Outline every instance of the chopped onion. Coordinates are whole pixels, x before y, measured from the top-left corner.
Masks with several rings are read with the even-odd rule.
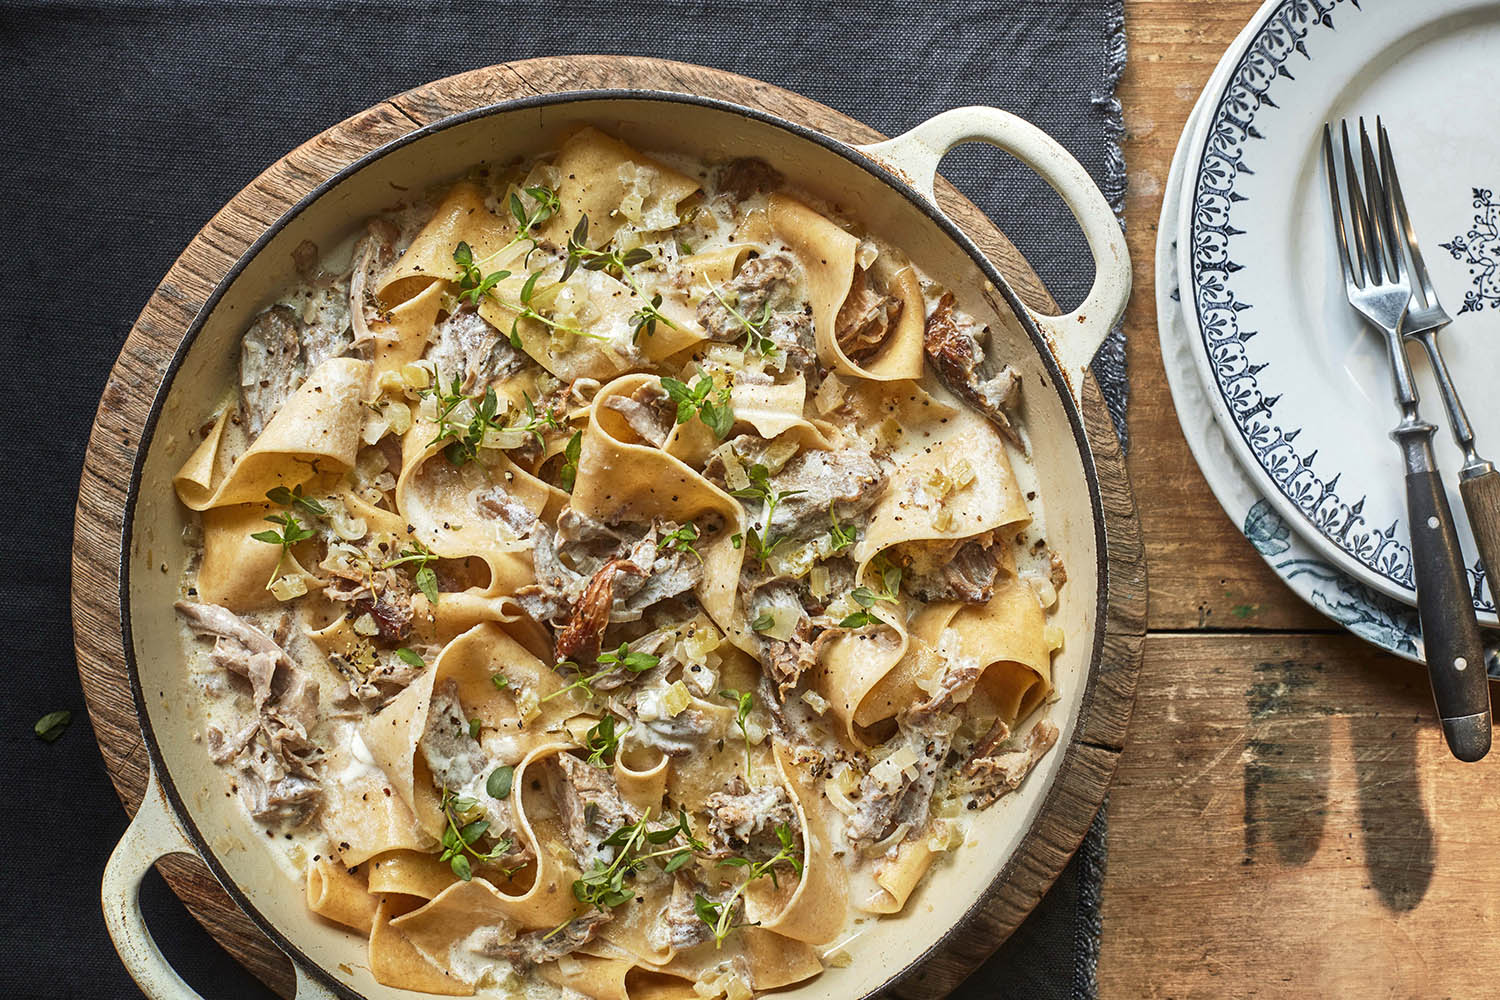
[[[334,534],[342,540],[348,542],[352,542],[364,537],[368,532],[368,525],[364,518],[351,516],[341,502],[335,506],[330,506],[329,524]]]
[[[410,407],[406,403],[393,399],[384,406],[384,414],[393,432],[398,435],[405,434],[410,428],[413,421]]]
[[[676,680],[666,689],[662,699],[662,706],[667,716],[675,717],[688,707],[692,700],[691,694],[681,680]]]
[[[381,374],[376,385],[383,393],[397,393],[407,387],[400,372],[394,371],[386,371]]]
[[[1033,589],[1043,610],[1049,610],[1056,604],[1057,596],[1056,588],[1048,577],[1034,573],[1024,573],[1021,578]]]
[[[865,240],[859,244],[856,254],[856,261],[860,269],[867,271],[879,256],[879,248],[873,241]]]
[[[844,949],[839,949],[826,956],[826,960],[828,965],[833,968],[846,968],[852,966],[852,957],[848,951]]]
[[[433,376],[431,371],[425,366],[418,364],[407,364],[400,370],[400,375],[404,388],[417,391],[423,390],[429,387]]]
[[[808,587],[812,596],[820,599],[826,597],[831,593],[832,587],[831,575],[826,566],[819,564],[813,566],[809,573]]]
[[[708,623],[706,619],[700,618],[693,623],[682,641],[681,647],[682,653],[689,664],[703,665],[707,663],[708,656],[719,647],[722,641],[722,635],[716,627]]]
[[[1060,625],[1054,622],[1048,622],[1044,628],[1044,638],[1049,650],[1054,651],[1060,650],[1064,643],[1064,633]]]
[[[390,422],[383,413],[375,412],[367,415],[361,430],[361,439],[364,445],[374,445],[381,439],[390,428]]]
[[[484,431],[480,447],[505,451],[522,447],[526,443],[528,436],[524,431],[511,429],[505,430],[494,428],[489,428]]]
[[[941,506],[932,519],[932,526],[936,531],[945,532],[951,529],[954,523],[954,517],[951,510],[945,506]]]
[[[371,637],[379,634],[379,628],[372,615],[367,612],[361,615],[354,620],[352,627],[356,634],[367,637]]]
[[[963,458],[958,458],[953,464],[949,474],[955,489],[962,489],[974,481],[975,474],[969,462]]]
[[[809,688],[802,693],[801,698],[815,713],[821,716],[826,713],[829,707],[829,702],[817,692]]]
[[[764,727],[752,716],[746,719],[745,726],[745,735],[748,742],[752,745],[759,745],[765,740],[767,733]]]
[[[280,601],[287,601],[305,595],[308,591],[306,583],[301,575],[285,575],[277,579],[270,589],[274,596]]]
[[[844,404],[846,396],[845,387],[836,374],[829,374],[819,386],[815,394],[814,401],[819,413],[825,415],[837,409]]]
[[[762,613],[768,614],[772,621],[770,627],[759,630],[760,634],[768,638],[785,641],[792,637],[802,616],[801,608],[781,605],[769,605],[762,608]]]

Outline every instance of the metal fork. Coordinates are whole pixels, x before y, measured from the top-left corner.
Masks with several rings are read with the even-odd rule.
[[[1479,456],[1472,429],[1437,342],[1436,334],[1453,321],[1441,305],[1420,251],[1419,243],[1407,212],[1386,129],[1378,116],[1376,136],[1382,173],[1394,207],[1398,236],[1403,237],[1413,285],[1413,296],[1403,328],[1403,336],[1421,343],[1429,357],[1448,416],[1451,432],[1465,459],[1460,471],[1460,494],[1478,546],[1491,596],[1500,593],[1500,473],[1493,463]]]
[[[1436,427],[1420,418],[1417,392],[1401,333],[1413,294],[1395,231],[1393,198],[1382,182],[1369,138],[1360,120],[1361,154],[1368,193],[1362,190],[1346,123],[1341,123],[1345,187],[1340,187],[1330,126],[1324,125],[1323,146],[1337,245],[1347,298],[1354,308],[1385,335],[1401,419],[1391,435],[1402,448],[1419,611],[1430,681],[1447,745],[1458,760],[1475,761],[1485,756],[1491,744],[1490,704],[1482,641],[1467,585],[1463,556],[1430,443]],[[1341,205],[1348,202],[1355,254],[1351,257]]]

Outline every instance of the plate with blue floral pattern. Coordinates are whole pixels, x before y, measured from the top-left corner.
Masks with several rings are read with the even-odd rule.
[[[1221,506],[1270,567],[1299,597],[1349,631],[1386,650],[1411,660],[1421,660],[1423,653],[1419,622],[1414,609],[1368,588],[1328,563],[1298,534],[1293,532],[1241,465],[1213,414],[1194,356],[1195,331],[1189,324],[1179,289],[1176,229],[1187,149],[1193,129],[1207,96],[1191,116],[1167,178],[1156,250],[1156,302],[1163,361],[1173,399],[1189,447]]]
[[[1456,321],[1439,337],[1484,453],[1500,457],[1500,101],[1495,100],[1494,71],[1500,63],[1500,4],[1490,0],[1270,0],[1225,55],[1187,134],[1176,225],[1162,233],[1176,235],[1175,261],[1191,355],[1216,427],[1265,504],[1257,518],[1272,517],[1324,564],[1370,592],[1410,608],[1415,597],[1400,451],[1387,435],[1398,419],[1383,342],[1347,305],[1339,273],[1319,148],[1323,123],[1380,115],[1390,131],[1408,205],[1438,291]],[[1496,624],[1495,585],[1485,579],[1456,487],[1460,455],[1445,427],[1434,439],[1468,558],[1471,595],[1482,622]],[[1447,421],[1426,357],[1409,350],[1428,420]]]

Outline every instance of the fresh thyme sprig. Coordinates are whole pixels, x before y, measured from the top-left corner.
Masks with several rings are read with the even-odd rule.
[[[664,298],[659,292],[648,299],[631,273],[631,269],[653,260],[653,253],[641,246],[622,253],[615,249],[593,249],[586,245],[590,221],[585,213],[580,219],[569,239],[567,246],[567,259],[561,278],[565,282],[580,266],[585,270],[602,271],[626,283],[642,304],[630,317],[634,343],[638,343],[642,334],[653,336],[660,322],[675,330],[679,328],[659,310]]]
[[[569,440],[563,452],[564,461],[558,472],[558,484],[560,488],[567,492],[571,493],[575,487],[577,474],[581,457],[582,431],[576,431]]]
[[[486,819],[470,819],[477,811],[477,803],[474,799],[457,796],[445,786],[442,790],[441,805],[445,820],[445,830],[442,837],[442,850],[438,860],[447,862],[455,876],[466,882],[472,878],[472,861],[482,863],[494,861],[509,852],[513,845],[511,838],[501,838],[491,850],[486,851],[474,846],[489,830],[490,824]]]
[[[282,526],[282,532],[270,529],[254,533],[249,537],[255,540],[280,546],[280,552],[265,589],[270,590],[280,576],[282,566],[292,547],[298,543],[313,537],[317,532],[301,524],[292,512],[265,516],[265,521]]]
[[[743,857],[732,857],[719,862],[724,866],[748,868],[745,880],[738,884],[727,899],[720,904],[708,899],[700,893],[694,893],[694,913],[712,930],[717,950],[736,925],[732,924],[735,904],[750,884],[768,875],[772,878],[773,884],[779,885],[775,870],[777,865],[784,862],[790,865],[800,878],[803,872],[803,862],[797,855],[795,838],[789,825],[779,823],[774,830],[781,846],[777,853],[766,861],[755,862]]]
[[[728,293],[709,282],[710,291],[735,321],[741,325],[747,334],[747,349],[753,350],[764,356],[770,356],[778,350],[778,344],[765,332],[772,314],[769,298],[763,305],[757,316],[752,320],[738,309],[738,295],[733,292]]]
[[[694,543],[700,538],[700,533],[694,522],[689,521],[673,531],[664,533],[658,541],[657,548],[659,552],[668,549],[690,553],[702,564],[702,557],[698,552]]]
[[[522,320],[532,320],[553,330],[601,341],[609,339],[606,335],[594,333],[548,317],[539,312],[533,305],[536,284],[542,273],[539,271],[531,273],[518,293],[519,304],[509,303],[496,299],[516,313],[509,335],[510,344],[518,350],[523,350],[523,344],[519,325]]]
[[[617,829],[601,842],[601,846],[616,848],[615,857],[608,863],[596,858],[592,870],[573,882],[572,890],[576,900],[604,912],[632,899],[636,893],[624,884],[653,859],[667,857],[662,869],[670,874],[692,860],[694,851],[707,852],[707,845],[694,837],[685,810],[679,810],[677,821],[671,825],[652,830],[648,826],[652,813],[648,807],[638,822]],[[684,843],[671,845],[680,836]],[[642,850],[650,846],[658,846],[657,850]]]
[[[719,696],[736,704],[736,716],[735,723],[741,732],[745,747],[745,777],[747,784],[752,780],[751,740],[747,726],[748,717],[754,706],[754,694],[750,691],[741,692],[734,689],[725,689],[718,692]]]
[[[628,730],[628,725],[617,730],[617,719],[612,713],[606,713],[596,724],[587,731],[584,742],[585,748],[589,750],[588,763],[601,769],[609,767],[617,754],[620,740]]]
[[[415,564],[414,582],[432,605],[437,605],[439,596],[438,583],[435,571],[430,564],[436,561],[439,557],[418,540],[412,539],[409,547],[399,551],[397,556],[381,564],[383,569],[405,564]]]
[[[732,428],[735,420],[730,400],[730,389],[726,386],[715,390],[713,379],[704,373],[700,375],[691,387],[683,381],[665,376],[661,378],[661,385],[673,402],[677,404],[676,424],[685,424],[697,416],[709,427],[720,440],[724,439]]]
[[[290,490],[284,486],[278,486],[267,491],[266,496],[273,503],[295,510],[299,509],[312,516],[326,516],[327,510],[321,502],[303,494],[303,488],[300,484]]]
[[[460,268],[460,300],[466,300],[475,305],[501,281],[510,276],[511,272],[503,269],[484,275],[482,269],[485,264],[523,242],[532,244],[522,263],[527,261],[540,244],[532,232],[553,216],[560,207],[560,201],[556,192],[543,184],[523,189],[535,201],[535,206],[528,212],[518,192],[512,191],[509,201],[509,209],[519,225],[516,235],[503,246],[480,260],[474,260],[472,248],[465,242],[460,242],[454,251],[453,258]]]
[[[876,592],[865,586],[856,587],[850,596],[862,609],[845,617],[839,624],[841,628],[861,628],[869,625],[880,624],[881,620],[870,610],[877,601],[894,604],[899,603],[899,594],[902,576],[901,568],[890,563],[882,557],[876,557],[875,566],[881,574],[882,591]]]
[[[746,472],[750,486],[731,491],[732,496],[748,499],[761,499],[763,503],[763,514],[760,522],[762,529],[751,528],[746,536],[733,536],[732,541],[738,539],[759,559],[762,570],[775,548],[785,540],[785,536],[772,532],[771,525],[777,506],[785,499],[808,492],[804,490],[775,491],[769,483],[769,472],[763,464],[755,463]]]
[[[832,552],[837,553],[855,543],[858,537],[858,528],[853,525],[847,525],[841,524],[834,509],[834,503],[830,499],[829,508],[831,526],[829,534],[832,542]]]
[[[581,675],[568,685],[540,699],[541,704],[574,690],[580,690],[586,698],[594,698],[593,683],[623,668],[633,674],[640,674],[659,665],[659,657],[647,653],[630,651],[628,643],[621,643],[617,650],[602,652],[596,660],[604,668],[583,677],[579,665],[570,661],[562,661],[554,666],[554,670],[560,672],[566,667]]]
[[[513,424],[501,424],[499,417],[499,401],[493,387],[487,387],[483,393],[472,396],[463,394],[459,377],[454,375],[448,389],[443,389],[441,377],[435,377],[433,384],[419,393],[423,396],[431,396],[436,402],[437,430],[428,447],[447,440],[443,453],[452,465],[461,466],[476,460],[488,431],[531,434],[539,444],[544,444],[543,428],[558,429],[563,426],[551,409],[538,410],[529,395],[523,392],[523,417]],[[469,403],[470,416],[466,423],[461,419],[460,406]]]

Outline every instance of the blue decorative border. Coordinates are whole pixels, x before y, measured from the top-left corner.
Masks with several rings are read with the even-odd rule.
[[[1287,66],[1294,53],[1311,60],[1306,41],[1315,27],[1334,29],[1332,13],[1345,4],[1358,9],[1358,0],[1286,0],[1269,15],[1233,71],[1210,121],[1204,152],[1195,182],[1191,236],[1192,294],[1202,340],[1218,388],[1244,441],[1280,491],[1322,535],[1367,568],[1415,591],[1411,550],[1397,538],[1398,520],[1383,528],[1365,521],[1365,496],[1349,502],[1338,495],[1338,474],[1326,481],[1314,470],[1316,451],[1303,455],[1294,444],[1303,428],[1284,428],[1272,414],[1281,397],[1265,395],[1256,378],[1269,362],[1254,363],[1246,347],[1257,331],[1241,329],[1240,314],[1252,306],[1236,298],[1229,283],[1242,266],[1232,259],[1230,242],[1244,232],[1231,225],[1232,210],[1247,197],[1235,190],[1242,176],[1253,174],[1246,157],[1252,141],[1265,138],[1254,125],[1261,108],[1276,108],[1269,91],[1279,78],[1295,79]],[[1493,594],[1487,598],[1482,563],[1469,569],[1471,591],[1478,609],[1494,612]]]

